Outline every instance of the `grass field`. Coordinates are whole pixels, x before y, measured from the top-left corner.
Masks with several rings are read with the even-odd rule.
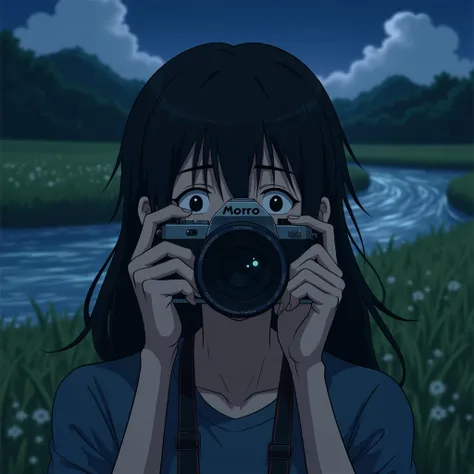
[[[453,180],[449,185],[447,191],[447,198],[449,203],[455,207],[470,215],[474,215],[474,172],[468,173]]]
[[[354,145],[353,148],[356,155],[362,163],[371,164],[426,167],[430,166],[457,169],[468,169],[474,167],[474,145],[470,144],[464,145]],[[79,159],[85,164],[106,163],[110,164],[114,161],[118,151],[118,143],[61,142],[0,140],[0,149],[5,161],[14,161],[18,159],[26,163],[32,163],[41,158],[67,157],[73,160]]]
[[[0,180],[1,197],[0,204],[1,227],[29,227],[83,225],[108,222],[113,211],[118,188],[118,175],[104,194],[102,191],[112,171],[118,149],[118,143],[49,142],[21,141],[0,140],[2,174]],[[470,145],[437,146],[365,145],[355,145],[354,149],[362,164],[429,167],[459,169],[472,169],[474,147]],[[356,190],[361,191],[367,188],[370,182],[370,178],[367,173],[357,168],[351,167],[350,171]]]
[[[1,141],[2,156],[0,185],[1,191],[0,211],[2,218],[1,227],[30,227],[84,225],[108,222],[112,214],[118,190],[118,174],[107,190],[101,194],[112,172],[118,149],[118,144],[51,142],[25,142]],[[351,167],[350,172],[356,190],[360,191],[369,187],[370,179],[367,173],[358,168]]]
[[[472,222],[455,228],[446,234],[440,231],[397,248],[391,246],[385,251],[376,248],[370,259],[378,271],[387,288],[386,304],[400,316],[419,320],[415,322],[404,323],[385,319],[405,354],[408,372],[405,389],[415,416],[415,455],[419,474],[468,474],[474,472],[472,449],[474,442],[474,375],[472,343],[474,335],[474,294],[469,287],[474,280],[474,248],[472,241],[474,226]],[[83,325],[80,310],[73,319],[59,318],[52,307],[48,314],[43,314],[36,308],[40,324],[16,327],[4,325],[0,327],[0,401],[0,472],[11,474],[44,474],[49,457],[47,443],[50,437],[50,412],[54,393],[61,379],[75,367],[96,361],[90,338],[71,351],[52,355],[43,354],[40,350],[53,350],[71,341],[79,332]],[[374,327],[374,342],[382,370],[399,379],[400,370],[393,352],[380,333]],[[361,267],[371,287],[380,294],[375,278],[365,265]]]

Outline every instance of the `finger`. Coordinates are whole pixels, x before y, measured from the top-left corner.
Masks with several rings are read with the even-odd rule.
[[[276,314],[278,315],[282,313],[288,306],[291,300],[291,293],[285,290],[284,294],[283,295],[277,304],[274,308]]]
[[[141,285],[146,281],[151,279],[158,280],[174,274],[176,274],[180,276],[190,283],[197,293],[196,285],[194,279],[194,270],[184,262],[178,258],[174,258],[164,263],[139,269],[134,273],[133,278],[136,285]]]
[[[291,292],[291,296],[299,301],[303,298],[309,298],[314,304],[319,305],[329,305],[337,307],[338,301],[337,296],[330,294],[324,292],[318,288],[306,282]],[[291,308],[292,311],[297,305]]]
[[[182,218],[187,217],[193,213],[189,210],[185,210],[175,205],[171,205],[145,216],[141,233],[137,245],[133,254],[132,259],[141,254],[150,248],[154,239],[158,225],[167,221],[173,218]]]
[[[336,296],[339,301],[342,297],[342,290],[334,286],[327,282],[322,278],[308,269],[303,269],[292,278],[288,283],[287,290],[292,294],[294,290],[303,284],[308,283],[316,287],[321,290],[325,293],[330,294]]]
[[[194,295],[194,289],[188,281],[184,280],[155,280],[148,280],[143,283],[143,289],[146,297],[151,298],[157,298],[157,297],[169,299],[168,305],[172,303],[172,297],[182,293],[190,304],[196,305],[196,301]]]
[[[288,218],[290,222],[299,225],[303,225],[315,230],[321,233],[323,238],[323,245],[324,247],[335,263],[337,263],[336,247],[335,242],[334,228],[331,224],[321,221],[310,216],[305,215],[303,216],[289,216]]]
[[[344,280],[328,270],[313,260],[309,259],[304,262],[295,270],[294,275],[303,270],[303,269],[307,269],[319,276],[333,286],[341,290],[344,290],[345,286]]]
[[[132,260],[129,265],[129,271],[132,275],[137,270],[152,265],[161,260],[167,257],[171,258],[176,257],[180,259],[193,268],[195,258],[191,250],[168,241],[164,241],[146,251]]]
[[[339,277],[342,277],[343,274],[341,269],[337,266],[336,262],[332,259],[328,252],[319,244],[316,244],[312,246],[290,265],[290,272],[295,273],[298,267],[308,260],[317,260],[324,267]]]

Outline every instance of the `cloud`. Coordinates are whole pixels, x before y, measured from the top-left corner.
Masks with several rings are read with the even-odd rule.
[[[428,15],[408,12],[398,12],[383,24],[386,36],[379,48],[368,44],[363,50],[363,58],[355,61],[351,64],[347,72],[335,71],[324,78],[320,77],[331,98],[354,98],[361,92],[369,90],[391,75],[404,75],[417,84],[428,84],[432,82],[434,76],[444,71],[456,76],[467,76],[474,67],[474,62],[468,59],[463,59],[458,56],[459,37],[454,30],[446,26],[435,26]]]
[[[446,26],[435,26],[428,15],[409,12],[398,12],[384,23],[385,38],[380,46],[367,45],[363,50],[363,57],[353,62],[347,72],[336,71],[321,79],[331,97],[355,98],[361,92],[369,90],[391,75],[404,75],[417,84],[430,84],[435,75],[445,71],[456,76],[466,76],[474,67],[474,62],[458,56],[459,37],[454,30]],[[162,58],[140,51],[137,36],[131,32],[126,20],[127,9],[121,0],[59,0],[52,15],[44,13],[36,13],[30,16],[25,27],[17,28],[14,33],[23,48],[32,50],[41,55],[53,53],[65,48],[81,47],[88,53],[96,56],[124,78],[147,80],[164,62]]]
[[[133,34],[125,21],[127,9],[121,0],[59,0],[52,15],[44,13],[35,13],[28,18],[26,26],[15,29],[14,34],[20,41],[20,45],[25,49],[34,50],[38,55],[43,55],[57,52],[62,49],[80,47],[86,52],[97,56],[100,60],[126,79],[136,79],[147,80],[164,62],[161,58],[139,50],[139,45],[137,36]]]

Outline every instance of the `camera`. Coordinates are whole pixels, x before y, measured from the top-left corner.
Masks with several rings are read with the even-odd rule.
[[[161,232],[161,238],[191,249],[196,257],[194,270],[197,287],[204,301],[217,311],[232,318],[246,318],[259,315],[274,306],[284,293],[289,279],[289,265],[314,243],[317,236],[310,227],[293,225],[284,220],[276,223],[273,217],[254,199],[231,199],[225,203],[210,221],[190,220],[180,220],[163,225]]]

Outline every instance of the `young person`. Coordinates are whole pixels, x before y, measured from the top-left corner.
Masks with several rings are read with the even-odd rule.
[[[85,302],[85,330],[63,351],[79,343],[91,330],[96,351],[103,362],[78,368],[68,375],[57,390],[53,407],[50,474],[80,473],[99,474],[251,473],[332,474],[414,474],[412,411],[399,384],[378,369],[370,332],[371,317],[393,345],[405,369],[401,352],[381,319],[380,312],[398,319],[370,290],[361,273],[352,250],[344,209],[354,218],[347,198],[350,193],[360,207],[349,176],[345,150],[356,160],[324,88],[313,73],[295,57],[276,47],[254,43],[236,45],[214,43],[195,47],[170,60],[155,73],[139,93],[128,118],[114,172],[121,170],[119,203],[123,205],[121,229],[116,246],[92,284]],[[274,307],[252,318],[227,317],[206,304],[195,304],[199,294],[194,272],[196,257],[188,248],[160,239],[162,226],[174,218],[210,220],[229,198],[253,198],[275,219],[311,228],[323,238],[291,262],[289,281],[285,293]],[[91,316],[88,311],[93,290],[110,262]],[[177,305],[175,297],[184,296],[188,303]]]

